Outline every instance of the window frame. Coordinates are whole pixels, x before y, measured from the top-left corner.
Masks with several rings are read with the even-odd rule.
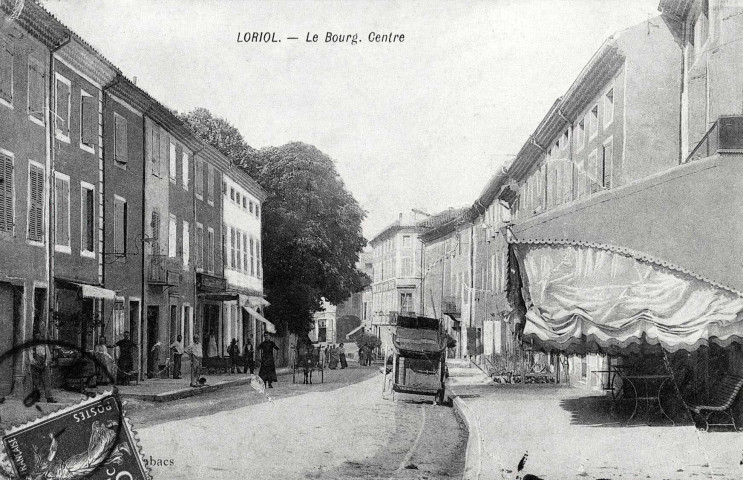
[[[115,111],[113,115],[114,126],[113,131],[114,141],[113,149],[114,165],[119,168],[127,171],[129,153],[128,146],[128,123],[126,118]],[[120,141],[118,133],[118,127],[120,121],[123,126],[124,132],[125,132],[123,140],[125,154],[124,152],[125,158],[123,162],[118,155],[118,146],[120,145]]]
[[[6,34],[2,34],[0,37],[0,48],[6,48],[12,60],[8,63],[10,67],[9,69],[10,85],[10,98],[7,100],[0,96],[0,104],[1,104],[12,110],[14,109],[15,85],[14,86],[15,72],[14,58],[15,56],[15,43],[12,38]]]
[[[603,119],[602,123],[604,128],[611,126],[614,120],[615,112],[615,95],[616,93],[615,88],[613,83],[606,91],[602,96],[604,105],[603,112]],[[607,106],[608,96],[611,92],[611,102],[610,115],[606,113],[610,110]]]
[[[55,196],[54,211],[55,244],[54,248],[55,252],[70,254],[72,253],[71,248],[71,216],[70,218],[71,203],[70,192],[71,194],[70,176],[60,172],[56,171],[54,173],[54,192]],[[59,239],[58,230],[58,226],[59,214],[58,216],[59,203],[57,197],[57,179],[67,184],[67,233],[67,243],[66,245],[58,243]]]
[[[188,221],[184,219],[182,222],[182,238],[181,242],[182,246],[182,255],[183,269],[187,271],[191,262],[190,247],[190,225]]]
[[[189,177],[190,177],[189,173],[190,161],[189,156],[190,158],[189,152],[184,148],[182,149],[181,162],[182,188],[186,191],[189,191]]]
[[[177,216],[173,213],[169,214],[168,233],[168,258],[177,258]]]
[[[194,186],[194,192],[197,199],[203,201],[204,197],[203,192],[204,194],[204,174],[203,176],[204,163],[200,156],[196,155],[193,155],[193,159],[195,171]]]
[[[614,162],[614,146],[613,135],[605,139],[602,145],[602,180],[601,184],[603,188],[609,189],[614,188],[614,168],[613,170]],[[609,183],[607,186],[606,180],[607,176],[606,169],[606,148],[608,144],[611,144],[611,163],[609,173]]]
[[[196,254],[195,263],[195,267],[197,272],[203,271],[204,267],[204,261],[203,263],[204,255],[204,227],[202,223],[196,221],[195,244]]]
[[[7,157],[10,162],[11,166],[10,188],[11,190],[11,206],[12,210],[11,213],[12,225],[10,229],[6,230],[0,230],[0,235],[15,236],[16,230],[16,195],[17,191],[15,187],[15,157],[13,153],[4,149],[0,148],[0,155]],[[0,163],[0,173],[2,170],[2,166]]]
[[[81,181],[80,184],[80,254],[82,257],[95,258],[95,230],[96,232],[95,225],[96,212],[95,203],[95,186],[87,182]],[[92,199],[91,203],[92,207],[92,221],[90,226],[92,237],[92,250],[87,250],[85,245],[86,241],[83,229],[85,222],[86,213],[83,208],[84,204],[83,197],[88,192],[92,192]]]
[[[599,121],[600,114],[599,103],[595,103],[589,110],[588,115],[590,120],[589,141],[592,140],[598,136],[600,119]],[[594,109],[596,112],[595,117],[593,113]]]
[[[585,138],[586,140],[585,130],[586,116],[583,116],[578,123],[577,127],[578,129],[578,135],[575,135],[576,152],[582,151],[585,145]]]
[[[171,137],[171,140],[169,141],[168,152],[168,162],[169,170],[168,174],[170,183],[177,185],[177,177],[178,173],[177,162],[177,147],[175,142],[173,142]]]
[[[48,208],[48,195],[50,194],[47,182],[46,170],[44,165],[30,159],[28,162],[27,187],[27,203],[26,218],[27,222],[26,229],[26,240],[29,245],[38,246],[46,246],[46,241],[47,228],[46,221],[46,215]],[[31,222],[29,217],[31,213],[32,203],[32,181],[31,179],[32,167],[41,171],[41,177],[43,180],[41,195],[42,196],[40,209],[41,211],[41,240],[35,240],[30,237]]]
[[[215,272],[216,268],[215,261],[215,231],[213,227],[207,227],[207,272],[211,274]]]
[[[214,189],[214,183],[216,179],[216,175],[214,166],[208,163],[207,164],[207,202],[209,206],[214,206],[214,198],[215,194]]]
[[[54,126],[55,138],[58,140],[68,144],[71,143],[70,135],[71,135],[70,121],[71,117],[71,104],[72,90],[71,81],[59,73],[55,71],[55,83],[54,90],[55,94],[54,111]],[[59,91],[58,87],[60,82],[68,86],[69,92],[67,98],[67,118],[64,120],[66,128],[66,134],[59,130],[57,124],[58,120],[58,111],[57,107],[59,103]]]
[[[123,223],[121,227],[122,231],[122,251],[114,251],[117,257],[127,255],[128,225],[128,202],[125,198],[118,195],[114,195],[113,226],[114,233],[113,238],[114,249],[116,249],[117,243],[117,234],[118,226],[116,222],[116,204],[118,203],[123,205],[122,220]]]

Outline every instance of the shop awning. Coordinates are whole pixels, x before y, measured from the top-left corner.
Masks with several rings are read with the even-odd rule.
[[[85,298],[95,298],[111,300],[115,300],[116,296],[116,292],[112,290],[107,289],[100,287],[84,284],[79,284],[82,290],[82,296]]]
[[[244,310],[254,317],[258,320],[266,324],[266,328],[267,332],[272,333],[276,333],[276,329],[274,324],[266,319],[255,310],[249,306],[243,304],[242,306]]]
[[[711,342],[723,345],[743,340],[743,297],[735,291],[696,276],[692,273],[636,253],[602,246],[561,243],[532,243],[513,244],[523,285],[522,294],[527,311],[524,322],[523,338],[542,348],[580,354],[594,352],[616,354],[661,347],[667,351],[694,350]]]
[[[347,334],[346,333],[346,338],[349,339],[350,339],[352,335],[353,335],[364,328],[364,325],[362,324],[355,328]]]

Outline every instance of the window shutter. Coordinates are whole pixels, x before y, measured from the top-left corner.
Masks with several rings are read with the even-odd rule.
[[[29,88],[29,97],[28,102],[29,114],[42,121],[44,120],[44,100],[45,96],[44,91],[44,76],[43,69],[38,61],[32,58],[29,58],[29,70],[28,74]]]
[[[170,140],[169,135],[164,131],[160,131],[160,155],[158,161],[158,176],[163,177],[163,163],[167,162],[169,155]]]
[[[114,141],[115,145],[115,160],[120,163],[126,164],[128,160],[127,135],[127,125],[126,120],[122,117],[116,115],[114,116],[115,122],[115,132],[114,130],[115,137]]]
[[[56,245],[63,246],[70,246],[69,235],[69,182],[57,177],[55,181],[56,203],[55,207],[56,217],[55,228],[56,236]]]
[[[159,166],[160,144],[160,133],[159,129],[160,128],[153,124],[151,126],[151,151],[152,173],[154,175],[159,176]]]
[[[44,215],[43,209],[44,197],[44,173],[42,169],[34,165],[30,165],[29,169],[30,181],[30,190],[29,194],[30,198],[29,204],[28,227],[28,239],[35,241],[42,241],[44,233],[43,225]]]
[[[14,227],[13,210],[13,162],[11,158],[0,154],[0,231],[12,232]]]
[[[208,165],[208,176],[207,193],[209,202],[214,202],[214,179],[215,181],[214,168],[210,165]]]
[[[200,157],[196,157],[194,161],[195,161],[195,181],[194,188],[196,194],[202,196],[203,194],[203,164]]]
[[[160,255],[160,244],[159,246],[160,239],[159,235],[160,231],[160,216],[158,210],[153,210],[152,215],[151,225],[152,231],[152,255]]]
[[[68,136],[69,132],[69,105],[70,89],[68,85],[60,80],[57,80],[56,85],[56,132],[63,135]]]
[[[0,98],[12,104],[12,92],[13,70],[13,42],[8,38],[4,38],[0,43]]]
[[[81,140],[83,144],[93,147],[97,136],[98,117],[95,98],[92,96],[83,95],[81,99],[82,109]]]

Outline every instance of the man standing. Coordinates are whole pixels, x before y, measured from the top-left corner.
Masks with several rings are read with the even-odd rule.
[[[33,346],[28,353],[33,392],[35,397],[37,391],[40,398],[41,392],[40,385],[43,389],[47,402],[56,404],[56,400],[52,397],[50,375],[48,364],[51,356],[48,346],[44,343],[40,343]],[[35,331],[33,335],[33,341],[42,342],[42,336],[39,331]]]
[[[203,354],[202,346],[200,343],[198,334],[193,336],[193,343],[186,348],[186,352],[190,358],[191,366],[190,387],[196,387],[200,386],[199,381],[201,373],[201,362]]]
[[[130,380],[130,376],[133,372],[133,352],[135,345],[130,339],[130,332],[125,330],[123,339],[116,342],[115,346],[119,348],[119,355],[117,365],[118,375],[117,375],[119,384],[128,385]]]
[[[170,346],[171,351],[173,352],[173,379],[182,379],[181,374],[182,358],[184,351],[182,340],[182,335],[178,335],[177,340],[173,342]]]

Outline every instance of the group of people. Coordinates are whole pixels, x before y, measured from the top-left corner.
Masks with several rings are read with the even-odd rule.
[[[337,346],[334,343],[325,349],[325,359],[328,364],[330,369],[333,370],[337,368],[339,362],[342,370],[348,367],[345,351],[344,344],[342,343]]]
[[[362,366],[371,366],[373,358],[373,347],[366,345],[362,345],[359,349],[359,364]]]

